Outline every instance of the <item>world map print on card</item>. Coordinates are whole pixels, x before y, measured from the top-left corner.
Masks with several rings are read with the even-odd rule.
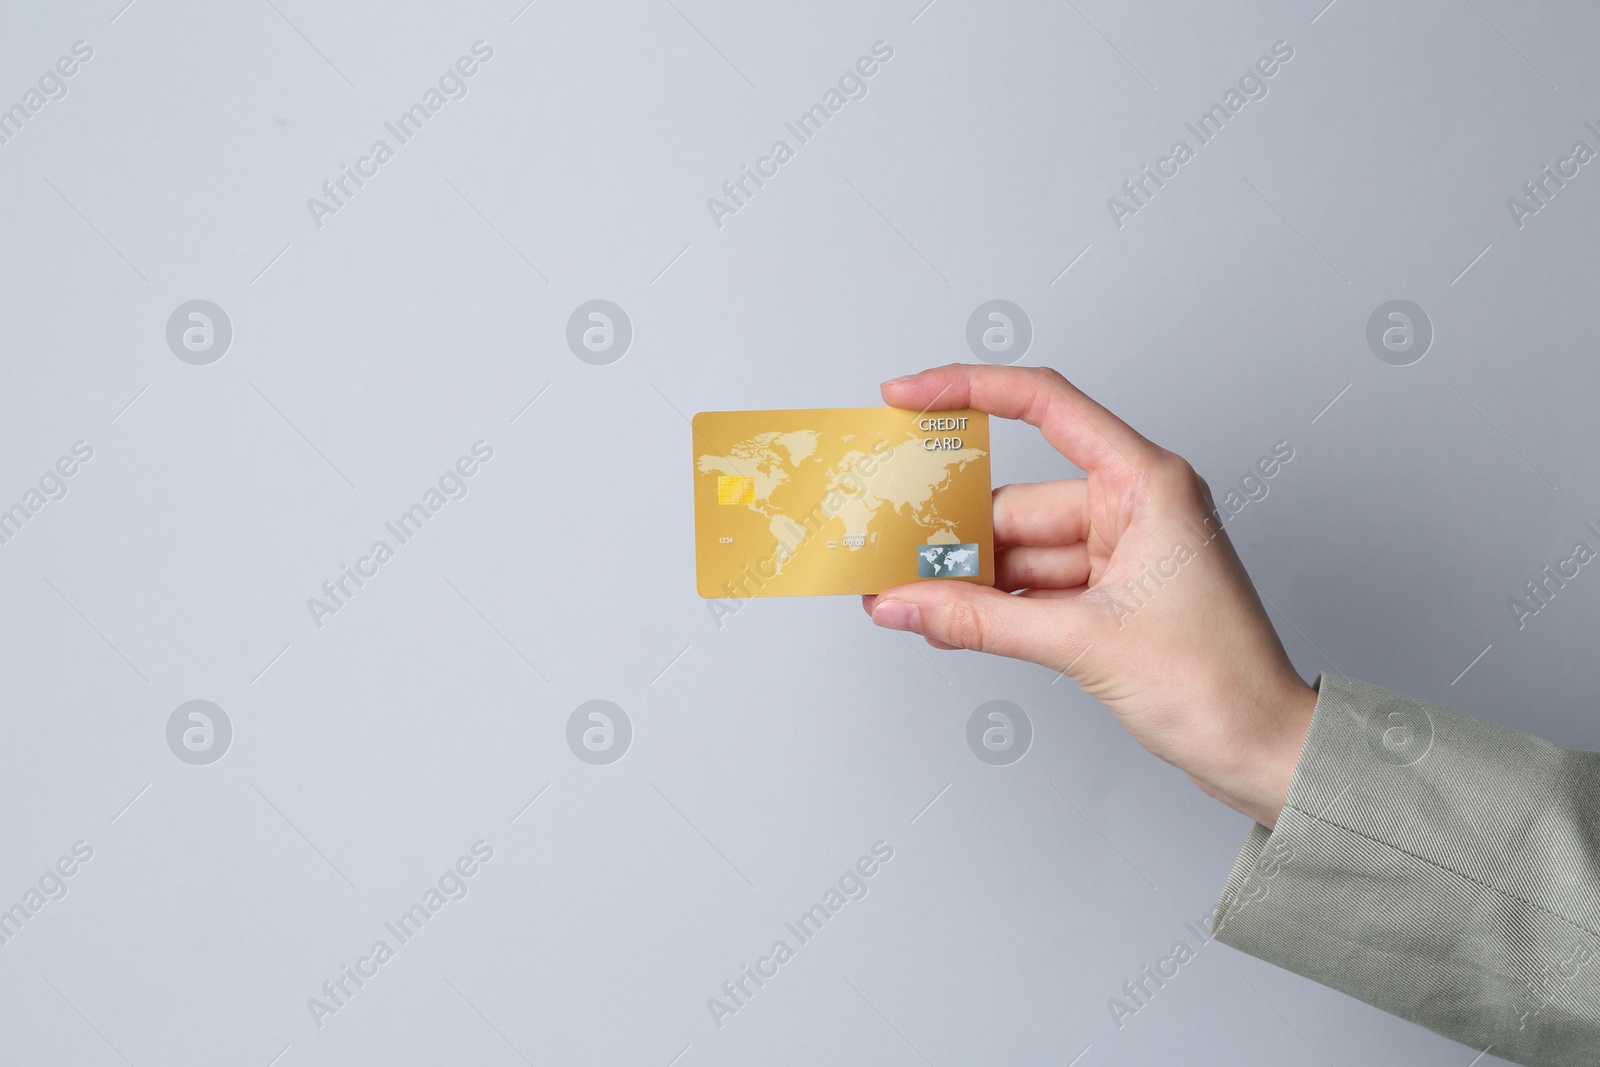
[[[969,410],[923,413],[891,408],[700,413],[693,421],[697,580],[700,595],[712,598],[870,593],[927,577],[952,578],[993,584],[992,513],[987,415]]]

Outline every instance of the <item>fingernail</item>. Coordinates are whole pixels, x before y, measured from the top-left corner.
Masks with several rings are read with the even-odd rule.
[[[914,632],[920,632],[920,620],[917,606],[907,601],[881,601],[875,606],[872,617],[875,624],[889,629]]]
[[[909,374],[892,378],[887,380],[882,383],[883,385],[898,384],[906,381],[915,376]]]

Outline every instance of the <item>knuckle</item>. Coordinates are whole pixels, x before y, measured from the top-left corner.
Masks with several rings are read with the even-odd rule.
[[[1006,484],[993,489],[991,498],[994,524],[999,527],[1007,527],[1026,510],[1023,502],[1026,498],[1019,498],[1020,487],[1014,484]]]
[[[943,640],[964,649],[982,651],[984,647],[984,621],[981,614],[975,606],[965,601],[958,601],[948,605],[945,610]]]
[[[1075,390],[1068,378],[1055,368],[1046,366],[1035,367],[1029,370],[1035,382],[1037,394],[1044,403],[1053,404],[1072,395]]]
[[[1152,464],[1151,481],[1165,494],[1193,492],[1202,480],[1189,462],[1181,456],[1168,450],[1162,450],[1157,456]]]
[[[1185,458],[1164,449],[1152,465],[1150,483],[1157,499],[1187,511],[1204,511],[1210,509],[1212,499],[1210,486]]]
[[[1034,579],[1034,567],[1027,558],[1027,553],[1020,548],[1013,548],[1001,553],[997,553],[997,580],[1007,586],[1018,588],[1030,587]]]

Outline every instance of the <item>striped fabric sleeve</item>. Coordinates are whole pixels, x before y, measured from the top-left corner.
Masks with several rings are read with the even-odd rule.
[[[1538,738],[1359,681],[1324,672],[1317,680],[1318,700],[1282,812],[1272,831],[1258,823],[1249,831],[1211,920],[1215,939],[1504,1060],[1529,1065],[1600,1065],[1600,781],[1600,753],[1562,749]]]

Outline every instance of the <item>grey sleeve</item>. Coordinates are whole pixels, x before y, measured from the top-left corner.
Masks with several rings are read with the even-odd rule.
[[[1254,825],[1233,867],[1211,922],[1215,939],[1497,1057],[1528,1065],[1600,1065],[1600,857],[1600,753],[1562,749],[1538,738],[1356,680],[1322,673],[1313,720],[1275,829]]]

